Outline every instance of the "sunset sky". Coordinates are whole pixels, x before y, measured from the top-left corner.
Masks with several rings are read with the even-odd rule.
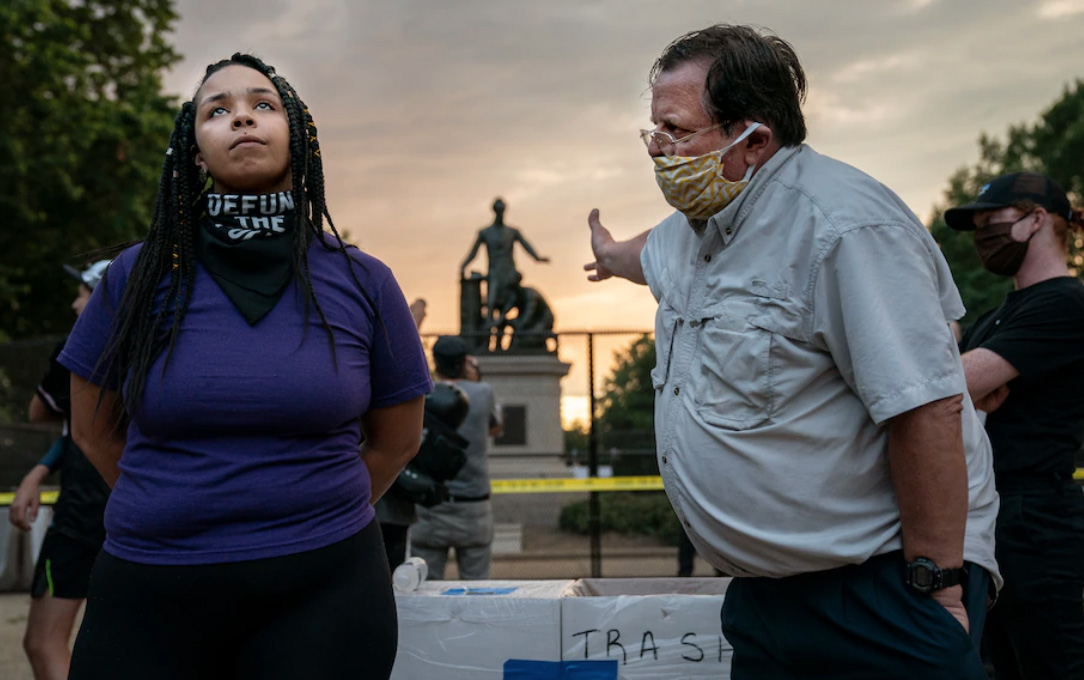
[[[430,305],[425,331],[457,331],[458,325],[457,272],[479,229],[492,222],[491,202],[500,195],[508,205],[506,217],[551,264],[536,264],[521,250],[516,257],[526,283],[541,290],[556,311],[558,329],[651,328],[655,303],[646,289],[621,282],[588,283],[581,268],[590,258],[585,215],[595,206],[617,238],[630,237],[669,214],[636,131],[649,125],[648,69],[667,43],[684,32],[718,22],[749,23],[769,28],[793,44],[810,79],[806,113],[811,147],[863,169],[893,189],[926,221],[954,169],[975,161],[980,131],[1002,135],[1009,124],[1034,120],[1075,77],[1084,77],[1084,0],[756,0],[628,0],[523,2],[511,0],[180,0],[175,45],[185,58],[165,79],[168,90],[190,97],[206,64],[239,50],[257,53],[291,81],[308,104],[319,126],[333,218],[354,243],[390,264],[408,298],[425,297]],[[473,265],[484,272],[484,254]]]

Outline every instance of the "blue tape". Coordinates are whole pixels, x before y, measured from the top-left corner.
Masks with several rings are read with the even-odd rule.
[[[516,591],[518,587],[471,587],[467,588],[451,588],[444,591],[440,594],[450,596],[455,596],[492,595],[506,595]]]
[[[618,660],[583,660],[562,662],[510,659],[504,663],[503,680],[618,680]]]

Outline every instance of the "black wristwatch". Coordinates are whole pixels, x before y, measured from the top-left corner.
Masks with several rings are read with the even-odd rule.
[[[921,593],[929,594],[939,590],[961,584],[965,581],[967,572],[965,568],[943,569],[939,567],[930,559],[923,557],[918,557],[913,561],[906,564],[906,584],[911,588]]]

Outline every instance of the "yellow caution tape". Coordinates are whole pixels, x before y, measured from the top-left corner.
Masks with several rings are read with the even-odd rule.
[[[602,491],[646,491],[664,489],[660,476],[624,476],[604,478],[548,478],[491,480],[491,489],[494,494],[529,493],[552,493]],[[55,504],[58,495],[58,491],[46,491],[41,493],[41,503],[46,504]],[[0,493],[0,506],[9,505],[14,501],[14,493]]]
[[[494,494],[529,493],[550,493],[600,491],[643,491],[664,489],[660,476],[622,476],[621,477],[589,478],[568,478],[548,479],[544,478],[528,479],[507,479],[491,480],[491,489]]]
[[[620,476],[603,478],[547,478],[503,479],[491,480],[491,493],[496,494],[539,493],[555,493],[603,491],[640,491],[663,490],[663,484],[660,476]],[[41,492],[41,504],[55,504],[59,492],[54,490]],[[14,493],[0,493],[0,506],[10,505],[14,499]],[[1084,481],[1084,468],[1077,468],[1073,475],[1073,480]]]
[[[56,503],[59,493],[57,490],[41,491],[40,498],[42,504],[51,505]],[[6,492],[4,493],[0,493],[0,506],[9,506],[13,503],[15,494],[11,492]]]

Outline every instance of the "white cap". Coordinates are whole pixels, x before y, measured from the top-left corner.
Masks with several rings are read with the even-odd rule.
[[[111,260],[100,260],[93,263],[81,271],[69,265],[64,265],[65,271],[80,281],[92,291],[95,289],[103,277],[107,268],[111,264]]]

